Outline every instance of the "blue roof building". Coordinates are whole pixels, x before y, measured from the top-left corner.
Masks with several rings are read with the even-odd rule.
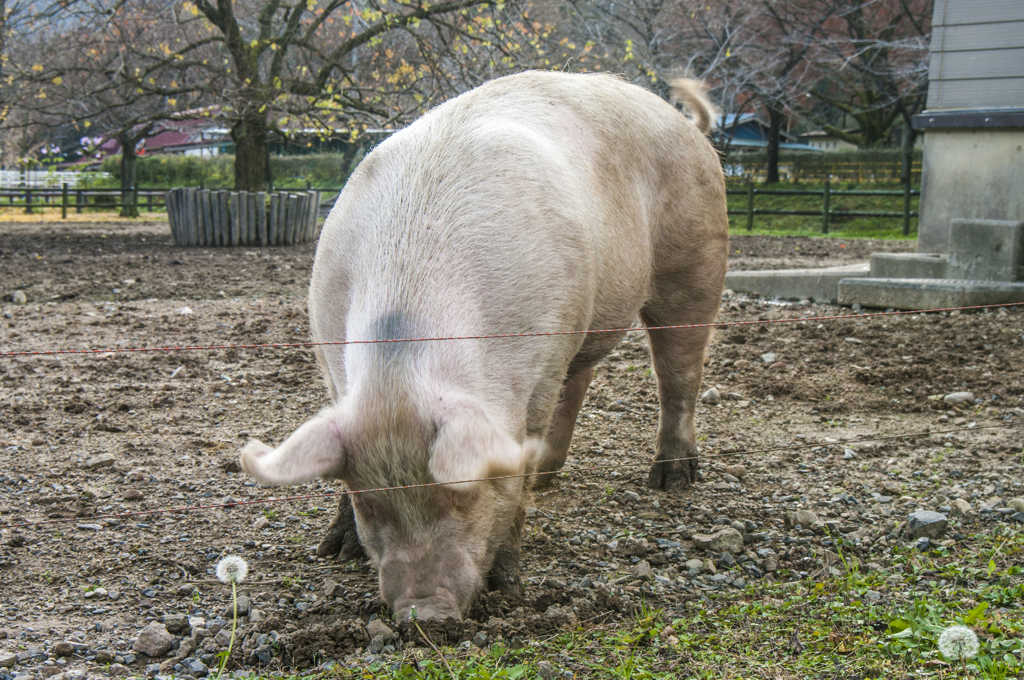
[[[753,113],[738,114],[729,113],[717,116],[712,134],[715,141],[719,143],[720,147],[742,148],[767,148],[769,125]],[[780,134],[780,149],[786,150],[809,151],[822,151],[807,144],[798,143],[796,136],[782,130]]]

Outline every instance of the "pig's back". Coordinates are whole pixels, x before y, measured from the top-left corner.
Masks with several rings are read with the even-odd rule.
[[[694,126],[654,95],[609,76],[571,76],[542,72],[531,72],[499,79],[441,105],[379,146],[358,167],[324,226],[313,274],[310,304],[315,339],[323,339],[341,324],[349,339],[369,339],[387,332],[419,335],[466,335],[577,330],[630,325],[649,294],[656,250],[679,238],[699,238],[699,234],[661,233],[665,206],[685,191],[722,179],[713,151]],[[478,365],[510,349],[526,364],[543,365],[541,370],[563,370],[583,341],[578,335],[537,342],[457,343],[464,360]],[[672,156],[681,145],[702,155],[692,178]],[[496,369],[507,373],[509,358]]]

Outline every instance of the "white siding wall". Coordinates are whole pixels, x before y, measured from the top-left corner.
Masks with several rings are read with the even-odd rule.
[[[930,79],[927,109],[983,109],[1024,107],[1024,0],[936,0],[931,43]]]

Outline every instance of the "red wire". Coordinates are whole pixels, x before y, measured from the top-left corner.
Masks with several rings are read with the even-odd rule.
[[[1024,302],[1006,303],[907,311],[898,311],[812,317],[794,317],[771,320],[740,321],[646,327],[583,330],[464,336],[338,341],[200,346],[89,349],[81,350],[45,350],[0,352],[0,357],[49,355],[185,351],[308,347],[367,344],[464,340],[482,340],[508,338],[535,337],[624,332],[643,330],[648,331],[678,329],[720,327],[847,319],[970,310],[986,309],[1024,305]]]
[[[77,521],[100,520],[135,516],[204,510],[299,500],[305,500],[419,488],[558,474],[562,471],[548,471],[517,474],[447,482],[431,482],[400,486],[375,488],[283,497],[272,497],[255,500],[197,506],[185,506],[83,517],[62,518],[0,525],[0,529],[66,523]],[[1006,425],[988,425],[971,428],[963,428],[933,432],[928,431],[898,435],[888,435],[833,442],[813,443],[755,450],[718,452],[716,458],[784,450],[789,451],[825,446],[841,446],[849,444],[935,435],[948,434],[985,429],[1003,429],[1011,427]],[[620,469],[626,467],[646,467],[649,463],[618,463],[565,472],[579,473],[603,469]],[[693,456],[653,462],[662,464],[694,459],[699,457]]]

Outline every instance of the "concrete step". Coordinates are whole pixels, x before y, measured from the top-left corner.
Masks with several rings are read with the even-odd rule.
[[[965,280],[902,278],[846,278],[838,282],[838,300],[840,305],[859,304],[863,307],[909,310],[928,309],[1019,302],[1024,302],[1024,282],[1009,282]]]
[[[747,271],[730,272],[726,274],[726,287],[736,292],[755,293],[767,298],[776,297],[795,300],[808,299],[818,302],[835,303],[839,296],[839,281],[856,277],[866,277],[869,273],[869,263],[859,263],[852,265],[814,269]]]
[[[872,253],[870,260],[870,277],[875,278],[940,279],[946,277],[949,259],[949,255],[941,254],[909,253]]]

